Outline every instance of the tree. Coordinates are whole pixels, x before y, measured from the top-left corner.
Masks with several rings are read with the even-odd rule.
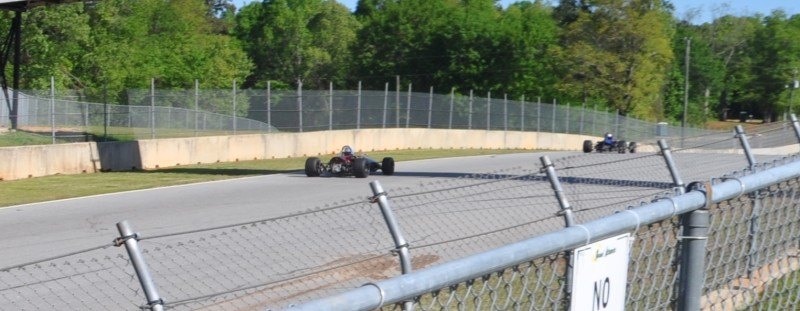
[[[669,8],[660,0],[591,0],[591,9],[587,12],[580,12],[577,20],[565,28],[565,47],[561,54],[566,68],[561,90],[577,97],[581,95],[578,90],[591,89],[591,96],[603,99],[623,113],[646,119],[657,119],[661,117],[658,103],[660,90],[666,82],[666,74],[673,57],[671,46],[672,30],[669,26],[670,18]]]
[[[764,27],[756,31],[752,45],[759,48],[753,50],[755,55],[752,70],[754,77],[753,85],[757,106],[753,107],[761,111],[765,121],[773,121],[777,119],[779,112],[788,112],[788,87],[793,79],[794,72],[800,65],[800,42],[796,42],[800,34],[800,15],[795,15],[790,18],[782,11],[775,11],[764,19]]]
[[[242,8],[236,19],[235,36],[244,43],[244,49],[255,62],[255,71],[246,81],[245,86],[262,86],[268,80],[278,80],[293,83],[299,79],[304,80],[304,85],[313,88],[325,88],[329,82],[342,83],[347,77],[350,54],[350,47],[356,39],[355,33],[359,27],[359,23],[344,6],[333,1],[313,0],[275,0],[249,4]]]

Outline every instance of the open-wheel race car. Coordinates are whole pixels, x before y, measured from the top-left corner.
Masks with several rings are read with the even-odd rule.
[[[305,174],[309,177],[317,177],[323,174],[329,174],[335,176],[354,176],[358,178],[364,178],[379,170],[385,175],[392,175],[394,172],[395,163],[393,158],[389,157],[384,157],[380,163],[364,155],[355,155],[351,146],[344,146],[339,154],[331,158],[327,163],[323,163],[318,157],[311,157],[306,160],[305,167]]]
[[[637,143],[635,142],[631,142],[629,143],[624,140],[615,140],[612,134],[606,133],[603,140],[594,143],[590,140],[585,140],[583,143],[583,153],[589,153],[593,151],[593,150],[599,153],[610,152],[627,153],[625,152],[636,153]]]

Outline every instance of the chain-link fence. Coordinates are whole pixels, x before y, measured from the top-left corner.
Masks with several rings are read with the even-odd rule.
[[[415,92],[344,90],[235,90],[150,90],[128,90],[126,105],[105,104],[84,102],[70,91],[47,91],[25,90],[19,92],[17,117],[18,128],[51,136],[53,143],[95,140],[123,140],[280,132],[295,132],[371,128],[418,128],[529,131],[594,135],[610,132],[627,141],[641,141],[661,137],[690,137],[714,132],[700,129],[675,127],[662,123],[648,122],[620,115],[618,111],[598,110],[596,105],[557,104],[556,100],[545,102],[538,98],[533,100],[498,98],[489,93],[482,97],[476,95],[420,93]],[[9,127],[9,108],[0,104],[0,126]]]
[[[618,212],[657,201],[670,210],[662,217],[646,223],[644,213],[636,227],[624,222],[608,224],[606,230],[624,225],[635,233],[629,269],[627,305],[636,309],[665,309],[676,304],[681,241],[679,215],[692,209],[683,205],[663,153],[581,154],[554,158],[552,164],[561,186],[557,192],[544,166],[531,163],[490,173],[438,179],[415,187],[367,192],[360,198],[335,203],[302,213],[232,225],[157,236],[123,234],[117,248],[109,244],[0,270],[0,309],[79,309],[98,310],[166,307],[181,310],[262,310],[323,298],[366,283],[378,284],[402,273],[404,263],[412,270],[437,268],[536,236],[552,236],[564,229],[566,209],[573,215],[572,224],[591,224]],[[769,173],[774,182],[755,188],[749,180],[741,183],[755,196],[740,196],[710,208],[712,217],[704,304],[712,306],[778,301],[779,305],[796,305],[796,281],[786,281],[777,286],[768,275],[792,275],[792,249],[800,243],[794,178],[777,181],[774,170],[792,172],[796,159],[756,154],[757,162],[766,163],[752,169],[742,150],[742,140],[731,132],[669,141],[676,170],[687,181],[706,181],[715,176],[715,186]],[[421,309],[498,309],[507,308],[562,309],[569,307],[567,268],[569,235],[557,236],[548,244],[534,244],[554,250],[520,260],[465,279],[435,278],[441,286],[416,293],[415,304]],[[763,128],[747,135],[763,140],[762,148],[798,142],[792,125]],[[756,297],[740,301],[742,282],[754,282],[765,288]],[[147,264],[131,258],[120,246],[135,242],[138,253]],[[139,283],[145,274],[155,290],[142,289]],[[393,218],[398,226],[387,232],[388,218]],[[453,271],[485,271],[462,268]],[[574,246],[587,241],[583,236]],[[387,300],[389,304],[405,300]],[[500,256],[490,262],[500,263]]]

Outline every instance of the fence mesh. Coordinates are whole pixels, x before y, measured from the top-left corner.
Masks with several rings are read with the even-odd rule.
[[[53,136],[56,142],[100,140],[122,140],[282,132],[294,132],[370,128],[400,128],[477,129],[507,131],[533,131],[592,135],[597,136],[605,132],[611,132],[628,141],[642,141],[660,137],[689,137],[714,132],[700,129],[678,127],[639,120],[620,115],[615,111],[601,111],[594,105],[547,102],[540,100],[510,99],[490,93],[483,96],[472,95],[385,91],[323,90],[305,90],[299,91],[246,89],[234,90],[128,90],[125,105],[105,104],[84,102],[69,91],[56,91],[52,96],[49,91],[25,90],[19,93],[18,127],[23,130]],[[9,126],[9,109],[3,105],[0,109],[0,126]]]

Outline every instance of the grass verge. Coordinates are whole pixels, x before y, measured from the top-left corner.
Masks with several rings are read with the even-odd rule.
[[[0,182],[0,207],[117,192],[228,179],[243,177],[273,174],[301,170],[305,162],[305,158],[275,159],[185,166],[148,171],[118,172],[72,175],[60,175]],[[438,158],[528,152],[532,150],[512,149],[505,150],[471,149],[454,149],[450,150],[430,149],[421,150],[404,150],[373,152],[368,153],[370,157],[377,159],[388,156],[394,157],[396,161],[405,161]],[[321,156],[325,161],[330,155]]]

